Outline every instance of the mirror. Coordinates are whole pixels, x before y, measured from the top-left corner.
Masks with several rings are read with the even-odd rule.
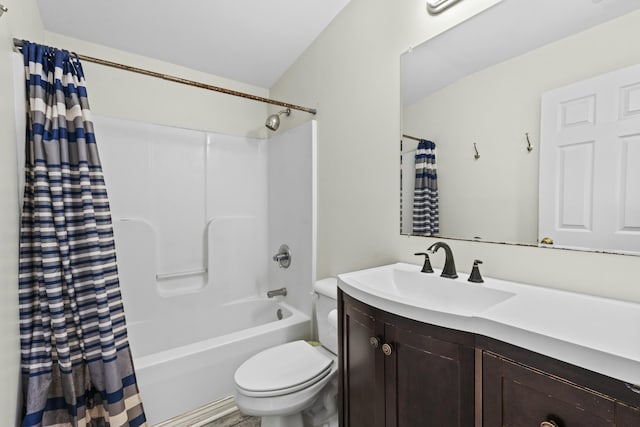
[[[435,141],[439,214],[439,237],[529,245],[538,245],[538,199],[541,96],[544,92],[621,68],[640,63],[640,51],[635,45],[640,33],[640,2],[633,0],[586,1],[582,0],[537,0],[505,0],[440,35],[408,51],[401,56],[402,133],[401,147],[401,234],[413,234],[413,201],[417,139]],[[584,250],[602,250],[595,246]]]

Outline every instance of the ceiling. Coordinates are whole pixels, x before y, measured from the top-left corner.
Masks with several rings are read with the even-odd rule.
[[[402,55],[401,62],[401,87],[403,105],[410,105],[430,94],[465,76],[525,52],[640,8],[640,0],[545,0],[503,0],[492,7],[473,17],[462,25],[457,26]]]
[[[184,0],[179,2],[164,0],[37,0],[45,29],[49,31],[176,64],[264,88],[271,88],[283,74],[344,7],[350,0]]]

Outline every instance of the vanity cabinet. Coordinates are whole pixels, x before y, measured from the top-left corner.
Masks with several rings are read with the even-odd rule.
[[[492,338],[423,323],[395,315],[362,303],[339,290],[338,299],[339,321],[339,407],[341,427],[412,427],[435,426],[459,427],[640,427],[640,391],[638,387]]]
[[[339,300],[340,322],[340,407],[341,427],[404,427],[437,425],[451,427],[474,426],[474,351],[472,334],[432,326],[391,314],[366,305],[340,292]]]

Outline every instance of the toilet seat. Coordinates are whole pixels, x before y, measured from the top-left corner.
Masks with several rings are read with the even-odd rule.
[[[284,395],[296,392],[307,388],[313,385],[321,380],[328,375],[331,371],[331,366],[321,373],[305,382],[289,387],[280,389],[260,391],[252,390],[248,390],[239,386],[236,383],[236,388],[240,392],[246,396],[251,397],[275,397]]]
[[[256,397],[272,397],[292,393],[308,387],[323,379],[331,372],[333,360],[323,353],[303,340],[300,340],[276,346],[263,351],[255,355],[243,363],[236,371],[234,378],[238,391],[247,396]]]

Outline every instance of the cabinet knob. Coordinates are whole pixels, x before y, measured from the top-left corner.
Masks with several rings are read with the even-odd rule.
[[[393,353],[393,349],[391,345],[387,343],[386,343],[382,345],[382,349],[383,353],[387,356],[389,356]]]
[[[380,339],[376,337],[373,336],[369,338],[369,342],[372,348],[377,349],[380,345]]]
[[[558,427],[558,425],[555,421],[549,420],[545,421],[542,421],[540,425],[540,427]]]

